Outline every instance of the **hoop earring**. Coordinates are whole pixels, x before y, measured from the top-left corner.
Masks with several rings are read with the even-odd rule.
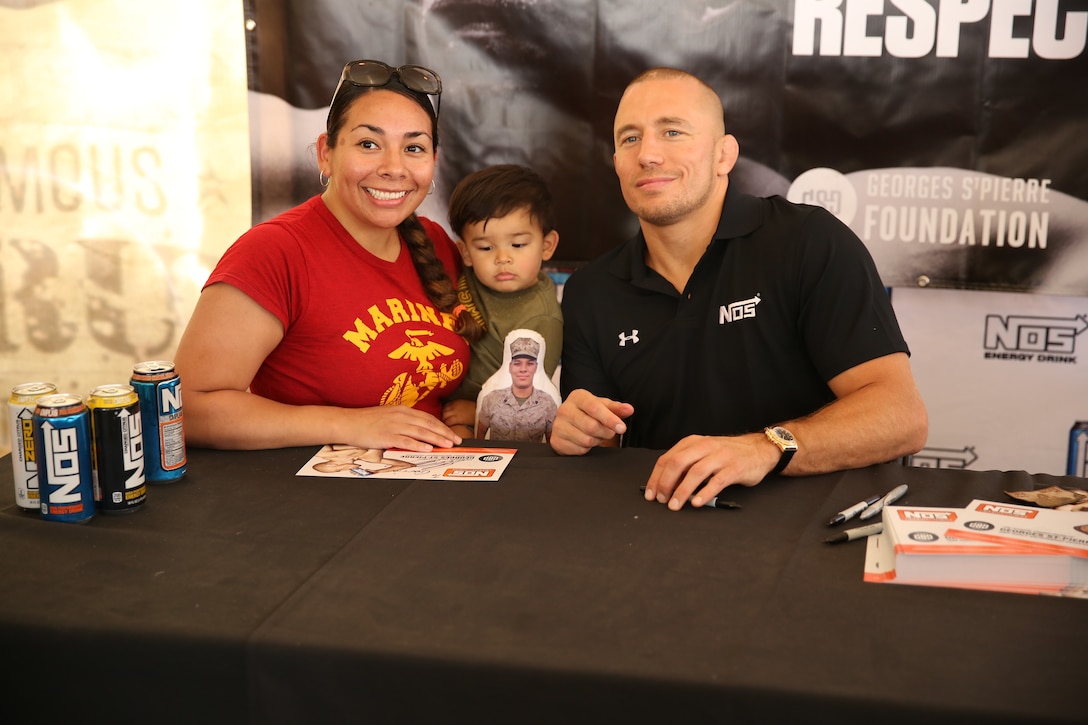
[[[428,196],[432,194],[433,194],[436,189],[436,183],[434,179],[432,177],[432,182],[431,180],[429,190],[427,193]]]
[[[319,168],[319,183],[321,187],[327,187],[331,179],[331,177],[324,175],[323,171]]]

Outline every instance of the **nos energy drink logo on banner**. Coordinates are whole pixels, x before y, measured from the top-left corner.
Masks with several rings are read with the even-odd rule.
[[[984,344],[984,358],[989,359],[1014,360],[1018,361],[1066,364],[1076,364],[1076,340],[1088,327],[1088,315],[1081,315],[1071,318],[987,315],[985,321]]]

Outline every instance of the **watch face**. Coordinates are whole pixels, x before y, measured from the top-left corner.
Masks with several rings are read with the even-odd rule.
[[[772,429],[775,434],[784,440],[788,442],[794,442],[794,437],[789,431],[784,428],[780,427],[776,427]]]

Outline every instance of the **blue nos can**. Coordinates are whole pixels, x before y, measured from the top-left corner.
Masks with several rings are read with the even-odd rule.
[[[38,478],[42,519],[65,522],[83,522],[93,517],[96,507],[94,496],[91,428],[89,411],[80,396],[66,393],[41,396],[36,402],[32,418],[36,450],[39,462]]]
[[[146,481],[153,483],[169,483],[179,480],[186,472],[187,458],[184,434],[181,383],[172,361],[146,361],[135,364],[130,382],[138,396],[142,420]]]
[[[1079,421],[1074,423],[1070,432],[1067,475],[1088,477],[1088,421]]]

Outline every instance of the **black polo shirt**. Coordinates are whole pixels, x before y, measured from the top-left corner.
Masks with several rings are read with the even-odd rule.
[[[573,273],[564,287],[562,307],[565,319],[561,385],[564,396],[578,388],[635,406],[624,445],[664,449],[688,434],[727,435],[748,432],[811,413],[835,399],[826,382],[855,365],[895,352],[909,352],[870,254],[856,235],[823,207],[793,204],[781,197],[759,198],[729,189],[716,233],[682,293],[645,264],[645,240],[641,234]]]

